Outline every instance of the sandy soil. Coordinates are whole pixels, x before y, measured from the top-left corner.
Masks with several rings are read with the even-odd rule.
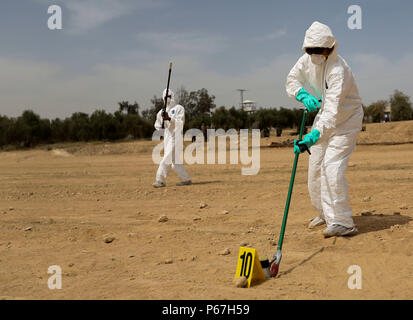
[[[233,283],[239,246],[244,242],[256,249],[261,256],[275,253],[288,187],[293,159],[292,148],[261,148],[261,169],[257,176],[241,176],[241,165],[192,165],[186,167],[194,182],[192,186],[176,187],[177,176],[171,171],[167,188],[155,189],[151,186],[157,167],[151,160],[152,142],[96,143],[53,146],[53,150],[42,147],[35,150],[0,153],[0,298],[9,299],[321,299],[413,299],[413,144],[386,146],[359,145],[352,156],[347,174],[355,222],[361,233],[353,238],[322,238],[322,227],[312,230],[306,228],[308,221],[316,215],[307,193],[307,155],[300,157],[283,249],[283,259],[278,277],[249,288],[236,288]],[[370,125],[360,136],[360,141],[369,142],[379,139],[405,142],[413,139],[410,122],[382,132],[380,124]],[[48,267],[52,265],[60,265],[63,277],[61,290],[48,290]],[[350,275],[346,272],[351,264],[362,268],[362,290],[350,290],[347,285]],[[161,214],[169,217],[167,222],[157,222]],[[103,241],[109,236],[116,238],[110,244]],[[230,248],[230,255],[219,255],[226,248]],[[262,146],[268,145],[271,139],[261,139]],[[372,215],[361,215],[367,209]],[[208,205],[200,209],[201,201]]]

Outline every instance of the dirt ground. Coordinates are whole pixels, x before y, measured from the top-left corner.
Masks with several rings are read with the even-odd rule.
[[[292,299],[413,299],[413,145],[358,145],[350,160],[347,177],[355,221],[361,233],[351,238],[322,238],[322,226],[312,231],[306,228],[308,221],[317,214],[311,206],[307,188],[308,155],[300,156],[283,249],[283,258],[278,277],[249,288],[236,288],[233,283],[239,248],[243,242],[256,249],[259,255],[271,257],[275,253],[287,194],[293,159],[291,148],[261,148],[261,166],[258,176],[241,176],[241,165],[187,165],[187,169],[194,182],[192,186],[176,187],[177,176],[172,170],[166,188],[156,190],[151,186],[157,167],[152,161],[151,154],[154,143],[150,141],[135,142],[70,144],[26,151],[1,152],[0,160],[0,298],[5,299]],[[384,141],[403,142],[413,140],[413,124],[373,124],[360,134],[360,142]],[[48,289],[48,267],[56,264],[62,268],[62,290]],[[349,290],[347,269],[352,265],[359,265],[362,271],[362,289]],[[266,147],[273,140],[282,138],[261,139],[261,146]],[[167,222],[157,222],[161,214],[169,217]],[[115,239],[109,243],[103,241],[111,236]],[[219,255],[228,247],[230,254]],[[200,209],[202,202],[208,205]]]

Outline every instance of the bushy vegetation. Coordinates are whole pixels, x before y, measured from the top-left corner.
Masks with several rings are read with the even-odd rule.
[[[0,116],[0,147],[12,146],[19,147],[30,147],[40,144],[47,144],[61,142],[90,141],[109,141],[129,138],[134,139],[151,138],[154,129],[153,125],[158,111],[162,108],[163,102],[161,97],[154,96],[151,100],[151,106],[141,113],[137,102],[131,104],[127,101],[118,102],[119,109],[113,113],[109,113],[103,110],[97,110],[90,114],[78,112],[69,117],[62,120],[58,118],[53,120],[43,119],[31,110],[26,110],[18,118],[10,118],[6,116]],[[248,113],[235,107],[227,108],[223,106],[217,108],[214,102],[215,98],[204,89],[188,92],[182,86],[176,93],[177,102],[185,107],[186,116],[185,129],[196,128],[203,130],[207,128],[222,128],[226,130],[233,128],[237,130],[244,128],[251,128],[260,129],[263,136],[269,136],[271,129],[275,128],[279,136],[284,128],[298,128],[303,113],[300,109],[274,108],[260,109],[253,113]],[[380,100],[364,107],[366,122],[384,122],[385,106],[391,106],[391,121],[413,120],[413,111],[410,97],[400,91],[396,90],[388,101]],[[307,118],[306,125],[311,125],[315,117],[315,113],[309,113]]]
[[[11,145],[18,147],[31,147],[38,144],[62,142],[88,141],[115,140],[129,138],[137,139],[151,137],[153,130],[153,124],[139,114],[139,107],[137,103],[131,105],[127,102],[119,102],[120,109],[112,114],[102,110],[97,110],[90,115],[78,112],[63,120],[57,118],[53,120],[45,119],[41,119],[40,116],[29,110],[24,111],[21,116],[14,118],[9,118],[5,116],[0,116],[0,147]]]
[[[380,100],[375,102],[364,108],[366,122],[380,122],[385,121],[385,107],[390,106],[391,112],[391,121],[396,121],[413,120],[413,113],[412,104],[409,97],[399,90],[395,90],[393,94],[391,95],[389,100]]]

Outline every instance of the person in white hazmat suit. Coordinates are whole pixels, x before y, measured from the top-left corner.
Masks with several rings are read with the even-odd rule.
[[[158,112],[154,126],[156,130],[162,130],[162,122],[164,122],[164,156],[159,165],[156,175],[156,182],[152,184],[155,188],[164,187],[166,186],[166,179],[171,166],[175,171],[181,181],[176,185],[180,186],[193,184],[185,168],[181,159],[181,150],[176,150],[176,146],[183,147],[182,140],[182,135],[185,118],[185,112],[184,107],[175,102],[174,94],[169,88],[169,92],[165,116],[162,115],[163,110],[162,109]],[[164,102],[165,100],[167,89],[164,89],[162,96]]]
[[[362,104],[352,71],[344,59],[337,54],[338,44],[328,26],[316,21],[307,30],[302,48],[305,53],[299,59],[287,76],[286,87],[287,94],[291,97],[303,102],[308,111],[318,111],[313,123],[311,132],[294,146],[294,153],[304,152],[304,148],[299,148],[298,144],[306,144],[311,151],[309,158],[308,181],[308,188],[312,204],[320,215],[310,222],[308,227],[313,228],[324,224],[328,226],[323,230],[324,237],[355,235],[358,231],[352,219],[352,210],[349,203],[347,182],[344,175],[348,164],[349,158],[355,147],[358,134],[362,127],[363,112]],[[304,88],[305,83],[310,86],[314,95],[309,94]]]

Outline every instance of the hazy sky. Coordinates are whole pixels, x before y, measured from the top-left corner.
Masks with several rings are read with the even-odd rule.
[[[43,117],[65,117],[79,111],[89,113],[99,108],[112,112],[117,108],[117,102],[122,100],[137,101],[143,110],[150,106],[150,100],[155,94],[159,96],[166,84],[169,61],[174,63],[171,84],[172,90],[182,86],[189,90],[206,89],[216,96],[216,105],[237,106],[240,100],[238,88],[248,89],[243,98],[255,100],[262,107],[295,107],[299,104],[286,96],[284,83],[287,73],[302,54],[301,47],[306,29],[316,20],[329,25],[337,39],[339,54],[344,57],[353,70],[364,104],[380,99],[387,99],[394,89],[399,89],[413,97],[413,84],[411,80],[413,72],[413,2],[409,0],[319,1],[222,0],[218,1],[176,0],[1,0],[0,5],[0,114],[16,116],[26,109],[32,109]],[[48,7],[53,4],[61,5],[63,13],[63,29],[51,31],[47,28]],[[347,8],[354,3],[362,7],[362,30],[349,30]]]

